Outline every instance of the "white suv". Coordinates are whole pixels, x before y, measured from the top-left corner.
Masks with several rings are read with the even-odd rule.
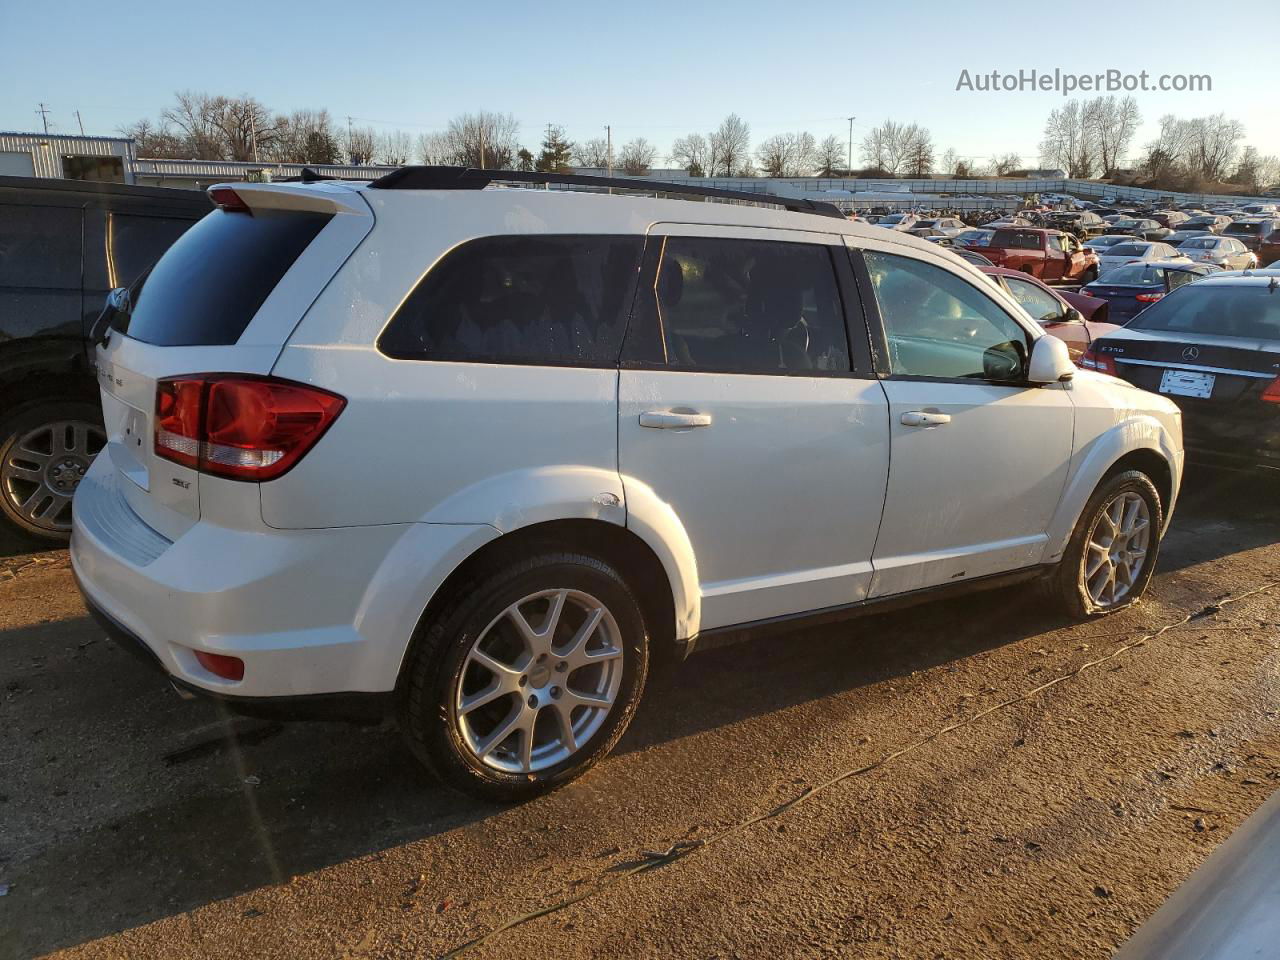
[[[217,697],[242,710],[307,715],[395,714],[414,752],[448,782],[494,798],[526,797],[575,777],[614,746],[635,710],[652,655],[913,599],[1034,579],[1076,616],[1107,612],[1134,602],[1146,588],[1179,487],[1183,460],[1179,413],[1169,400],[1070,364],[1065,347],[966,262],[922,239],[851,222],[820,204],[757,195],[755,205],[636,195],[636,189],[694,192],[630,181],[631,194],[503,187],[485,173],[411,167],[372,183],[236,184],[209,191],[218,208],[183,236],[129,296],[113,296],[97,355],[108,441],[75,495],[72,561],[88,606],[111,633],[158,665],[181,691]]]

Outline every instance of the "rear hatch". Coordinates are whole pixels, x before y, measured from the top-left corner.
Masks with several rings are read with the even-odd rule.
[[[135,514],[170,541],[176,539],[201,517],[200,473],[156,451],[157,385],[164,379],[208,372],[268,376],[287,338],[317,296],[373,225],[372,213],[358,191],[341,184],[300,185],[239,184],[211,189],[211,196],[223,203],[185,233],[133,288],[128,307],[114,317],[96,356],[108,441],[104,452],[114,467],[117,487]]]

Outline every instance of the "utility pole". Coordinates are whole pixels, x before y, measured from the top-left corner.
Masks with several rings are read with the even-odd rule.
[[[76,109],[75,114],[80,130],[81,136],[85,135],[82,118],[81,119],[80,111]]]
[[[848,117],[849,123],[848,156],[847,160],[846,175],[849,176],[852,174],[852,149],[853,127],[853,123],[856,118],[855,116]]]
[[[46,136],[49,132],[48,127],[47,115],[49,111],[44,103],[40,101],[39,105],[39,109],[35,112],[39,113],[42,117],[44,132]]]
[[[613,175],[612,147],[611,144],[611,126],[606,124],[607,146],[606,160],[607,164],[607,175],[612,178]]]
[[[352,116],[349,115],[346,117],[348,126],[348,140],[347,149],[348,163],[354,163],[352,152]]]
[[[479,167],[481,170],[485,169],[485,138],[484,121],[482,117],[478,125],[479,151]]]

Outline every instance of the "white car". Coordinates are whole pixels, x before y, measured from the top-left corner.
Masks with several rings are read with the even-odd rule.
[[[1088,239],[1083,242],[1084,248],[1094,250],[1100,257],[1104,255],[1107,249],[1121,243],[1132,243],[1134,239],[1131,235],[1105,234]]]
[[[1137,240],[1131,237],[1127,243],[1117,243],[1100,252],[1099,261],[1099,277],[1103,276],[1110,270],[1125,264],[1155,260],[1186,260],[1190,259],[1171,246],[1162,242]]]
[[[894,213],[881,217],[875,224],[880,227],[903,232],[909,231],[917,224],[918,219],[913,213]]]
[[[1257,266],[1258,257],[1237,239],[1209,234],[1184,240],[1177,248],[1178,252],[1195,262],[1206,263],[1230,270],[1247,269]]]
[[[302,716],[394,715],[414,753],[447,782],[489,798],[523,798],[573,779],[616,744],[639,702],[651,657],[949,593],[1023,581],[1077,617],[1132,605],[1145,590],[1179,490],[1184,462],[1178,409],[1166,398],[1072,365],[1065,346],[973,267],[925,240],[850,222],[830,206],[753,194],[754,206],[583,191],[499,188],[490,179],[541,176],[407,167],[372,183],[232,184],[209,190],[218,208],[185,234],[130,295],[116,294],[94,333],[108,442],[75,493],[71,562],[89,608],[114,638],[139,650],[183,692],[216,698],[234,709]]]

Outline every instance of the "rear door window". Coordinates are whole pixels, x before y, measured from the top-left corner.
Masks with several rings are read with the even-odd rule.
[[[649,329],[660,332],[652,361],[667,367],[695,371],[756,374],[818,374],[847,373],[851,369],[843,306],[830,248],[825,245],[736,238],[670,237],[664,238],[653,293],[639,300],[636,313],[637,345],[628,345],[628,354],[638,357],[651,351],[638,343]]]
[[[461,361],[468,362],[595,366],[616,364],[633,296],[643,244],[642,236],[572,235],[482,237],[457,247],[429,272],[392,318],[377,344],[382,352],[396,359]]]
[[[161,346],[234,345],[270,293],[331,218],[330,214],[295,211],[255,211],[254,215],[217,210],[208,214],[174,243],[136,289],[132,316],[120,319],[116,325],[134,339]]]

